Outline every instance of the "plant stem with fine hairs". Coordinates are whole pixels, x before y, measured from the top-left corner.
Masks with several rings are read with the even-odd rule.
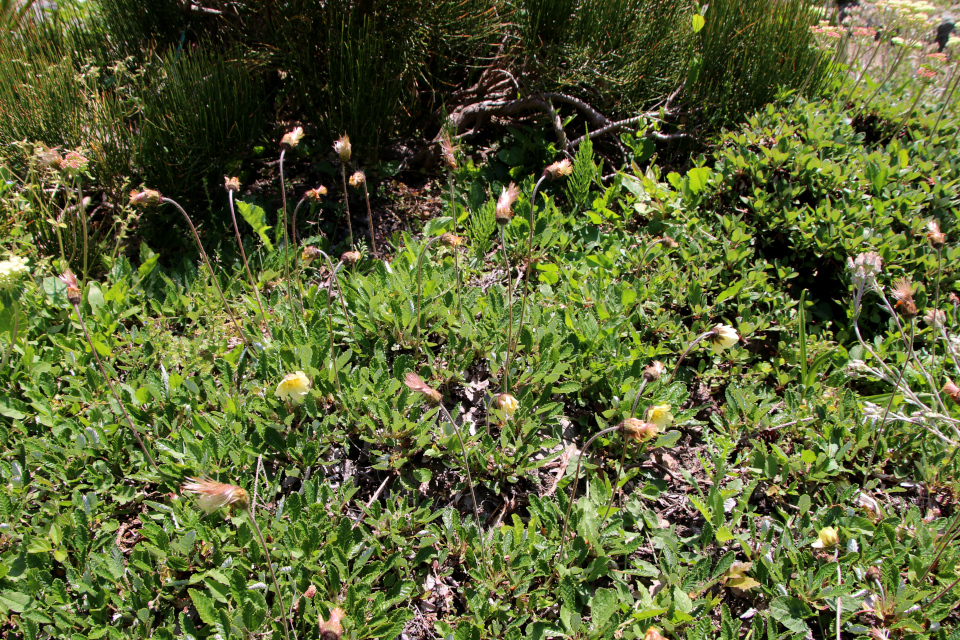
[[[172,204],[179,210],[186,220],[193,234],[199,250],[209,272],[214,285],[220,297],[226,311],[231,318],[240,338],[249,346],[249,340],[243,332],[236,317],[228,304],[214,272],[212,266],[200,240],[199,235],[189,216],[183,208],[175,201],[167,197],[162,197],[160,201]]]
[[[512,342],[513,316],[512,298],[513,294],[510,272],[510,266],[505,238],[504,225],[499,225],[499,227],[502,249],[506,268],[507,286],[507,296],[506,305],[508,309],[508,329],[506,349],[505,355],[507,359],[504,364],[504,380],[503,389],[506,394],[510,392],[509,382],[510,364],[510,346]]]
[[[285,609],[278,579],[272,565],[268,547],[254,516],[251,507],[248,505],[246,512],[264,552],[265,556],[265,560],[269,569],[277,594],[279,609],[281,613],[284,629],[284,633],[286,640],[290,639],[288,628],[289,622],[284,614]]]
[[[111,377],[106,370],[101,360],[86,326],[78,303],[74,303],[73,306],[84,334],[99,368],[107,383],[109,389],[121,410],[133,434],[142,450],[155,471],[159,472],[159,467],[150,453],[141,437],[139,431],[134,424],[114,386]]]
[[[524,276],[524,284],[520,310],[518,318],[516,335],[518,343],[522,327],[525,309],[528,297],[528,290],[530,275],[532,268],[532,246],[534,238],[536,199],[541,184],[547,179],[548,175],[544,173],[535,184],[531,197],[530,204],[529,227],[528,246]],[[510,346],[512,341],[508,340],[508,363],[512,361],[511,350],[515,351],[517,345]],[[509,277],[509,264],[508,266],[508,279]]]
[[[370,229],[370,233],[372,250],[374,255],[378,254],[376,246],[374,228],[372,214],[366,178],[363,182],[366,204],[368,212],[368,218]]]
[[[623,471],[625,460],[626,452],[629,445],[629,440],[624,438],[623,448],[619,468],[615,471],[614,482],[612,486],[611,498],[600,524],[598,531],[602,531],[606,520],[613,508],[616,492],[616,488],[619,482],[619,478]],[[629,418],[634,418],[637,405],[643,391],[647,383],[647,377],[641,378],[641,383],[633,402]]]
[[[289,247],[289,240],[287,224],[287,210],[285,184],[283,167],[286,149],[282,149],[280,154],[279,169],[281,186],[282,208],[282,216],[284,240],[284,264],[285,286],[290,305],[292,319],[297,317],[296,306],[290,288]]]
[[[228,196],[231,215],[236,236],[247,275],[255,294],[260,311],[263,324],[271,341],[274,339],[265,315],[265,309],[256,283],[252,275],[243,245],[235,213],[233,197],[233,191],[228,189]]]
[[[349,193],[347,188],[346,167],[345,163],[341,163],[341,168],[344,196],[344,201],[350,241],[350,248],[353,249],[354,243],[354,239],[352,229],[352,225],[349,206]]]

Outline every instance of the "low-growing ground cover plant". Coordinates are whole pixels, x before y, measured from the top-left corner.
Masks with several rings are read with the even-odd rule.
[[[328,154],[330,185],[342,182],[343,203],[286,172],[299,152],[315,143],[298,127],[286,128],[272,146],[277,179],[252,187],[226,177],[224,221],[235,234],[215,253],[196,231],[197,257],[160,255],[141,237],[138,253],[86,251],[85,207],[59,152],[26,142],[34,173],[0,191],[4,210],[30,212],[12,219],[0,266],[0,625],[8,637],[383,638],[956,638],[960,596],[958,472],[960,347],[956,269],[957,166],[946,131],[958,125],[922,79],[904,89],[878,91],[866,103],[891,126],[875,130],[843,102],[795,97],[752,113],[682,167],[664,167],[632,133],[619,136],[634,161],[610,166],[586,135],[570,158],[532,132],[514,131],[497,153],[475,153],[467,141],[446,140],[436,216],[390,235],[375,230],[370,197],[386,182],[372,169],[361,173],[370,234],[354,233],[347,176],[358,172],[348,130]],[[117,207],[175,205],[177,194],[144,186]],[[44,245],[39,202],[51,213],[50,229],[75,241]],[[532,169],[514,156],[550,159]],[[82,278],[65,270],[81,258]]]

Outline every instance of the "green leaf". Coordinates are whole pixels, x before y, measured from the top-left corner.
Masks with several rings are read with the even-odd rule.
[[[692,27],[695,34],[700,32],[704,28],[705,24],[705,18],[701,15],[697,14],[692,17]]]
[[[189,589],[188,592],[201,619],[204,623],[212,626],[217,624],[219,620],[217,616],[213,600],[198,590],[196,589]]]
[[[87,300],[93,312],[96,313],[105,303],[104,296],[98,284],[94,282],[89,282],[88,287]]]
[[[772,601],[770,605],[770,611],[772,616],[792,632],[805,634],[809,633],[809,628],[803,619],[811,615],[811,610],[805,603],[796,598],[786,596],[782,596]]]
[[[261,207],[238,200],[236,202],[237,208],[244,219],[254,230],[258,234],[262,241],[269,251],[273,252],[273,246],[267,233],[272,228],[266,225],[265,220],[265,211]]]
[[[591,603],[591,608],[592,626],[593,630],[598,630],[604,627],[609,619],[618,608],[618,600],[615,590],[602,588],[596,591]]]
[[[34,600],[31,596],[22,593],[9,591],[0,591],[0,606],[16,613],[22,613],[27,609],[33,607]]]

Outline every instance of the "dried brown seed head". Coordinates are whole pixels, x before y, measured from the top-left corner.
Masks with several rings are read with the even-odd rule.
[[[509,223],[513,215],[512,207],[519,195],[519,189],[513,182],[509,186],[504,188],[498,200],[495,214],[496,222],[501,225],[505,225]]]
[[[232,177],[224,176],[225,181],[224,186],[227,191],[231,192],[235,192],[239,191],[240,187],[240,182],[239,177]]]
[[[465,240],[461,237],[449,232],[443,234],[440,239],[440,242],[444,245],[448,247],[458,247],[462,245]]]
[[[444,161],[450,169],[455,170],[459,167],[455,156],[455,149],[448,131],[444,130],[441,136],[441,151]]]
[[[866,569],[866,576],[867,580],[874,582],[879,581],[881,576],[881,571],[876,565],[872,565]]]
[[[442,399],[440,392],[430,387],[414,372],[408,372],[404,379],[404,384],[410,389],[423,395],[429,404],[434,405],[438,405]]]
[[[941,230],[938,223],[934,220],[930,220],[927,225],[928,230],[926,237],[931,247],[936,250],[942,249],[946,242],[946,235]]]
[[[655,381],[665,372],[666,368],[664,364],[660,361],[654,361],[644,369],[642,376],[647,382],[651,382]]]
[[[629,418],[621,422],[619,426],[622,434],[625,438],[638,442],[644,442],[653,438],[659,433],[659,429],[657,425],[651,422],[646,422],[636,418]]]

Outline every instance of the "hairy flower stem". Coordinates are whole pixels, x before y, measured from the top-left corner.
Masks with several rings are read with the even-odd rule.
[[[336,272],[343,263],[338,263],[334,268],[328,255],[320,250],[320,254],[326,259],[331,270],[331,276],[328,283],[326,300],[328,325],[330,365],[333,372],[339,396],[344,398],[340,384],[339,377],[335,369],[336,365],[336,361],[334,349],[334,337],[332,319],[331,304],[330,299],[332,295],[333,284],[337,281],[335,280]]]
[[[260,543],[265,555],[265,560],[270,572],[277,594],[279,609],[283,621],[284,635],[287,640],[290,638],[288,627],[290,623],[284,613],[285,609],[281,589],[271,561],[269,549],[253,514],[252,508],[248,504],[246,512]]]
[[[77,206],[78,214],[81,224],[83,236],[83,263],[81,285],[86,282],[88,275],[88,229],[83,198],[82,183],[82,178],[78,178],[77,184],[78,196],[78,202]]]
[[[254,279],[246,256],[239,229],[235,213],[233,194],[233,190],[227,190],[230,210],[233,224],[241,255],[249,281],[256,297],[263,324],[271,341],[273,341],[273,335],[265,315],[265,309],[256,283]]]
[[[895,128],[892,138],[896,139],[905,125],[910,115],[914,110],[925,92],[930,82],[929,80],[925,80],[921,86],[914,99]]]
[[[867,106],[871,103],[873,99],[893,76],[904,56],[907,46],[902,46],[893,64],[888,73],[875,89],[864,102],[860,107],[851,120],[851,123],[855,121]]]
[[[13,303],[14,314],[13,325],[10,337],[10,344],[4,352],[3,358],[0,362],[0,370],[4,369],[7,365],[8,359],[14,348],[18,335],[20,308],[18,300],[14,300]]]
[[[511,278],[510,273],[510,266],[505,238],[504,225],[500,223],[499,227],[502,249],[505,263],[507,282],[507,294],[506,305],[508,309],[508,329],[506,349],[506,354],[507,359],[504,364],[503,378],[504,380],[503,389],[504,393],[510,393],[509,376],[511,363],[510,359],[510,346],[512,342],[513,330],[513,295]]]
[[[665,238],[659,238],[648,244],[640,258],[639,265],[641,267],[645,264],[645,260],[648,253],[653,247],[665,241]]]
[[[948,82],[949,89],[944,98],[944,101],[934,125],[931,131],[935,133],[937,132],[939,123],[947,107],[950,103],[957,86],[957,82],[960,77],[960,64],[955,64],[951,78]]]
[[[80,325],[100,370],[106,381],[109,389],[116,401],[141,449],[156,472],[159,473],[159,467],[146,446],[117,392],[114,386],[111,378],[101,360],[84,321],[79,304],[73,304],[74,309]]]
[[[203,247],[198,233],[189,216],[183,208],[175,201],[166,197],[162,197],[161,201],[171,204],[179,210],[186,220],[193,234],[199,250],[210,274],[213,283],[221,299],[225,310],[231,318],[239,336],[248,347],[250,344],[249,340],[243,332],[236,317],[228,304],[208,257]]]
[[[841,597],[838,595],[836,599],[836,605],[837,609],[836,618],[836,640],[841,640],[841,625],[842,603]],[[836,563],[838,589],[842,584],[841,568],[839,562],[840,549],[839,544],[836,550],[834,562]]]
[[[461,276],[459,266],[459,259],[457,247],[453,246],[455,269],[456,274],[458,315],[462,323],[463,320],[461,289]],[[450,187],[450,203],[451,211],[454,221],[454,233],[457,233],[457,216],[454,191],[454,183],[452,171],[448,171],[448,180]]]
[[[569,521],[571,510],[575,499],[579,478],[579,472],[584,455],[595,440],[605,434],[621,430],[619,425],[602,430],[590,438],[583,447],[580,453],[574,477],[574,481],[567,509],[564,516],[564,521],[561,531],[559,547],[557,558],[561,562],[564,556],[563,556],[565,540],[565,536]]]
[[[871,56],[864,67],[863,67],[859,76],[852,86],[850,92],[846,100],[840,103],[840,108],[843,109],[846,104],[852,100],[857,88],[862,81],[874,59],[881,48],[881,44],[878,42],[874,48]]]
[[[340,300],[341,306],[350,335],[354,343],[357,342],[352,323],[349,318],[348,311],[345,302],[343,290],[339,282],[337,275],[340,268],[344,263],[338,262],[335,269],[330,257],[324,252],[320,251],[321,255],[325,258],[331,271],[331,281],[336,285]],[[328,285],[328,292],[333,291]]]
[[[942,272],[942,247],[936,249],[937,257],[937,275],[935,281],[935,298],[934,311],[932,321],[932,326],[934,337],[933,344],[935,344],[938,324],[940,289],[940,283]],[[933,360],[933,369],[936,374],[936,359],[935,352],[932,348],[931,353]],[[946,352],[944,355],[944,366],[946,363]],[[945,367],[940,367],[941,371]]]
[[[372,212],[366,178],[363,182],[366,204],[368,212],[368,221],[370,228],[370,234],[372,251],[375,257],[378,253],[376,246]]]
[[[349,234],[349,243],[352,251],[354,244],[354,239],[353,235],[349,204],[349,193],[347,188],[346,167],[345,163],[341,163],[341,168],[344,196],[344,202]]]
[[[301,314],[304,310],[303,297],[300,277],[299,252],[298,254],[299,245],[296,228],[297,213],[302,204],[307,200],[306,196],[300,199],[294,209],[292,216],[291,226],[294,249],[294,272],[296,276],[296,288],[300,305]]]
[[[875,459],[876,453],[879,447],[879,440],[883,437],[885,430],[885,426],[886,420],[889,414],[898,389],[900,385],[910,360],[909,356],[905,358],[903,365],[900,369],[892,392],[878,427],[878,446],[872,449],[868,468],[872,465]],[[911,342],[913,337],[911,333]]]
[[[485,568],[487,565],[487,556],[484,543],[484,535],[478,507],[478,503],[475,495],[470,468],[469,460],[462,436],[458,427],[445,407],[440,403],[438,407],[444,417],[453,428],[457,436],[461,447],[464,460],[466,475],[471,496],[473,509],[477,524],[482,558]]]
[[[713,329],[700,335],[692,341],[681,355],[675,368],[670,377],[670,382],[672,382],[676,375],[682,362],[687,354],[702,340],[713,334]]]
[[[524,318],[525,309],[528,297],[528,288],[531,271],[533,267],[532,262],[532,248],[534,237],[536,199],[540,186],[548,178],[547,174],[543,174],[535,184],[534,188],[531,195],[530,205],[528,245],[526,260],[526,265],[524,273],[524,284],[520,310],[517,325],[517,342],[519,342],[519,338]],[[508,340],[508,356],[511,347]],[[512,361],[512,357],[508,357],[508,362]],[[517,345],[513,345],[514,351]]]
[[[416,330],[415,353],[419,353],[421,334],[421,328],[420,330],[421,320],[420,316],[422,305],[422,284],[421,280],[422,264],[424,258],[430,246],[435,242],[440,240],[441,236],[436,236],[425,243],[418,260],[417,269],[417,303],[415,313]]]
[[[612,487],[611,498],[600,524],[598,531],[602,531],[605,523],[609,515],[613,509],[619,478],[624,469],[626,453],[629,445],[629,440],[625,438],[624,440],[621,458],[619,466],[615,471],[614,480]],[[634,418],[637,405],[647,383],[647,377],[641,378],[641,383],[636,395],[630,411],[629,418]]]
[[[297,312],[295,302],[291,293],[290,284],[291,280],[290,276],[289,253],[289,240],[287,224],[287,209],[285,183],[283,167],[286,149],[282,149],[280,154],[279,169],[281,186],[282,208],[282,216],[284,240],[284,265],[285,287],[290,304],[290,308],[292,319],[297,318]]]

